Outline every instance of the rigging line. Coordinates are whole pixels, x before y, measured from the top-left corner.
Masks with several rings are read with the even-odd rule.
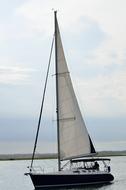
[[[36,135],[34,146],[32,157],[30,169],[31,171],[33,164],[33,162],[35,155],[36,148],[37,144],[39,131],[40,127],[41,119],[43,111],[43,107],[44,103],[46,90],[48,77],[49,73],[50,66],[52,54],[53,47],[54,41],[54,37],[53,35],[53,40],[52,41],[50,54],[49,58],[47,71],[45,81],[45,85],[44,86],[42,99],[40,112],[39,117],[37,130]]]

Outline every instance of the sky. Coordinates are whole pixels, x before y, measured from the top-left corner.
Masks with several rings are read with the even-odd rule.
[[[35,135],[40,107],[43,88],[45,75],[48,62],[52,38],[54,31],[54,20],[53,9],[58,10],[58,19],[66,58],[71,75],[76,94],[89,132],[94,141],[122,141],[126,140],[126,87],[126,21],[125,23],[126,13],[125,9],[126,5],[126,0],[68,0],[10,0],[0,0],[0,141],[33,141]],[[55,112],[54,103],[56,99],[52,97],[54,93],[54,84],[52,88],[50,82],[47,95],[43,125],[41,131],[40,136],[44,141],[55,142],[55,115],[51,111]],[[50,81],[55,81],[53,66],[50,75]]]

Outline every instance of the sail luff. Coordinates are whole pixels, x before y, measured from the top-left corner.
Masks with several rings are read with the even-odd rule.
[[[56,107],[57,123],[57,140],[58,156],[58,168],[59,172],[61,169],[60,154],[60,146],[59,131],[59,108],[58,110],[59,105],[59,101],[58,86],[58,58],[57,54],[58,56],[57,41],[57,11],[54,11],[54,18],[55,34],[55,64],[56,80]]]

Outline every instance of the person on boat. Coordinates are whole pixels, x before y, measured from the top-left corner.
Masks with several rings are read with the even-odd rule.
[[[95,162],[94,163],[93,169],[99,170],[99,165],[97,161]]]
[[[111,170],[110,166],[108,166],[108,172],[112,171]]]

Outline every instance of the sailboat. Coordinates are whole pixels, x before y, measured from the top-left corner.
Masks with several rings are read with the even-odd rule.
[[[46,79],[43,96],[42,103],[38,125],[37,131],[31,164],[30,169],[28,175],[30,175],[32,181],[35,188],[36,189],[62,187],[71,187],[87,185],[96,184],[103,184],[112,182],[115,179],[111,173],[109,163],[111,159],[105,158],[100,158],[96,157],[97,152],[96,151],[90,136],[88,132],[81,113],[73,87],[64,52],[60,34],[57,18],[57,11],[54,11],[54,15],[55,31],[54,35],[55,47],[55,61],[56,93],[56,104],[57,126],[58,164],[58,171],[54,172],[46,173],[36,171],[33,165],[33,161],[35,156],[35,152],[40,125],[42,113],[47,82],[49,69],[49,65],[47,71]],[[50,58],[49,60],[49,64],[50,66]],[[51,50],[52,53],[52,47]],[[100,165],[103,164],[103,166]]]

